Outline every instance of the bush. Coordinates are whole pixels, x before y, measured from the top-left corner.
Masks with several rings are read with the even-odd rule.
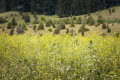
[[[27,14],[23,16],[25,17],[23,19],[26,21],[24,22],[28,22],[26,23],[30,22],[30,16],[31,15]]]
[[[103,24],[102,27],[102,29],[106,29],[107,28],[106,24]]]
[[[56,28],[55,24],[51,25],[54,27],[52,28]]]
[[[54,34],[59,34],[60,33],[60,29],[58,28],[54,30]]]
[[[6,30],[4,28],[4,27],[1,27],[2,31]]]
[[[38,27],[38,30],[43,30],[44,28],[44,23],[42,22],[41,21]]]
[[[60,23],[60,25],[59,23],[57,29],[58,27],[61,31],[61,29],[65,29],[65,24],[64,23]]]
[[[81,17],[79,17],[76,22],[76,24],[81,24]]]
[[[34,32],[36,30],[37,26],[35,24],[33,27]]]
[[[99,25],[104,23],[103,17],[102,16],[98,16],[97,22],[98,24]]]
[[[66,28],[66,34],[70,33],[69,32],[69,28]]]
[[[66,24],[70,24],[70,19],[69,18],[65,18],[64,20],[63,18],[63,22]]]
[[[14,28],[11,28],[10,34],[8,34],[12,36],[14,33]]]
[[[111,9],[108,9],[109,14],[111,15],[112,12]]]
[[[51,21],[50,19],[46,21],[46,27],[49,27],[53,24],[52,19]]]
[[[38,18],[35,18],[34,22],[33,20],[33,24],[38,24],[39,23]]]
[[[115,9],[112,9],[112,12],[115,12]]]
[[[11,23],[12,23],[13,26],[17,26],[17,22],[16,22],[15,18],[13,18]]]
[[[75,27],[75,24],[73,19],[72,18],[70,25],[70,27]]]
[[[89,31],[89,29],[84,27],[86,26],[84,25],[83,25],[79,28],[78,33],[81,33],[79,32],[83,33],[84,32]]]
[[[23,24],[22,27],[24,30],[27,30],[27,28],[25,24]]]
[[[72,28],[69,33],[70,36],[73,36],[74,34],[74,30]]]
[[[76,19],[76,15],[75,17],[74,15],[72,19],[75,21],[76,21],[77,17]]]
[[[107,32],[110,33],[111,31],[110,27],[109,29],[108,27]]]
[[[8,29],[15,28],[15,25],[14,27],[12,23],[8,23],[7,28]]]
[[[94,25],[95,24],[95,20],[90,16],[87,20],[86,23],[90,26]]]
[[[52,29],[50,28],[47,30],[50,32],[52,32]]]
[[[2,17],[0,17],[0,23],[6,23],[8,21]]]
[[[16,33],[17,32],[19,34],[23,34],[24,33],[24,29],[21,27],[17,27]]]
[[[41,19],[41,21],[45,21],[46,20],[45,17],[42,16]]]

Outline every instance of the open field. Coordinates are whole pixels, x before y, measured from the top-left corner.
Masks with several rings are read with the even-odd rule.
[[[111,22],[111,24],[108,24],[111,30],[111,33],[107,33],[107,29],[103,30],[102,27],[102,25],[98,26],[99,27],[91,26],[86,25],[86,27],[90,30],[87,32],[85,32],[85,36],[86,36],[92,33],[96,32],[98,34],[102,32],[103,33],[104,33],[109,36],[113,36],[115,32],[118,33],[120,33],[120,24],[115,22],[113,27]],[[97,20],[98,15],[104,16],[103,17],[104,19],[108,21],[112,21],[119,20],[120,18],[120,7],[118,6],[119,7],[114,7],[111,9],[115,9],[115,12],[110,15],[107,9],[105,10],[98,11],[94,13],[91,13],[91,16],[95,19],[93,20]],[[11,12],[1,13],[0,16],[6,19],[7,19],[8,22],[12,22],[11,21],[14,17],[15,19],[18,24],[19,26],[19,24],[34,25],[33,22],[35,20],[34,15],[30,14],[32,13],[27,13],[29,14],[31,18],[30,19],[31,22],[29,23],[25,23],[23,19],[22,20],[22,16],[18,13],[20,12],[12,11]],[[29,28],[27,27],[28,30],[24,33],[35,35],[43,34],[50,35],[48,34],[53,34],[54,31],[55,30],[51,25],[51,27],[46,27],[46,25],[44,30],[42,30],[34,31],[33,28]],[[41,17],[45,17],[45,19],[52,19],[54,22],[54,20],[58,20],[61,18],[57,18],[59,17],[55,15],[51,16],[41,15],[37,15],[39,23],[41,21]],[[67,29],[68,27],[70,30],[73,29],[77,35],[81,35],[81,33],[78,33],[78,31],[81,26],[81,24],[75,24],[75,27],[72,28],[68,26],[71,24],[67,24],[65,25]],[[0,27],[5,29],[6,30],[2,32],[2,29],[0,29],[0,33],[5,33],[9,34],[10,30],[6,29],[8,23],[3,23],[5,24],[0,24]],[[80,17],[83,19],[86,19],[89,17],[87,15],[86,18],[85,17],[85,15],[79,15],[81,16],[76,16],[77,18]],[[67,30],[61,30],[60,32],[63,34],[65,34],[65,31]],[[48,32],[48,29],[51,28],[53,31],[53,32]],[[12,15],[14,16],[11,16]],[[16,31],[15,32],[16,34]]]
[[[83,37],[73,36],[72,37],[68,35],[64,36],[57,35],[57,36],[48,35],[44,35],[41,37],[37,36],[23,35],[19,35],[9,36],[4,34],[0,36],[0,79],[3,80],[9,80],[7,79],[14,80],[64,80],[92,80],[105,80],[103,79],[110,80],[119,80],[120,78],[120,38],[110,37],[104,37],[96,35],[92,36]]]

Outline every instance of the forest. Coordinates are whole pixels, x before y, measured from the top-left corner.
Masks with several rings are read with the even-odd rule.
[[[74,15],[78,15],[91,13],[96,11],[108,8],[114,6],[120,5],[120,0],[0,0],[0,12],[13,11],[31,12],[41,14],[52,15],[56,14],[60,16],[60,17],[64,17]]]

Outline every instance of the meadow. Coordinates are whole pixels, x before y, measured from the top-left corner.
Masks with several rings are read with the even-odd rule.
[[[85,37],[77,36],[61,35],[57,35],[53,36],[53,35],[34,36],[23,34],[25,35],[18,35],[10,36],[6,34],[2,34],[0,37],[0,80],[119,80],[120,78],[120,38],[118,37],[113,37],[109,36],[105,37],[95,34]]]

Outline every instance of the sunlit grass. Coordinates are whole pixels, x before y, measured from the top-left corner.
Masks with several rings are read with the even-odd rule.
[[[46,80],[55,80],[53,79],[60,80],[75,80],[73,79],[81,80],[85,80],[89,79],[96,80],[102,80],[107,79],[111,80],[115,79],[119,80],[120,78],[120,38],[110,37],[104,37],[96,35],[95,34],[91,36],[86,37],[72,36],[72,37],[68,35],[64,36],[56,35],[58,36],[46,35],[41,36],[43,37],[38,36],[20,35],[9,36],[4,34],[0,36],[0,79],[3,80],[31,80],[41,80],[39,79]]]

